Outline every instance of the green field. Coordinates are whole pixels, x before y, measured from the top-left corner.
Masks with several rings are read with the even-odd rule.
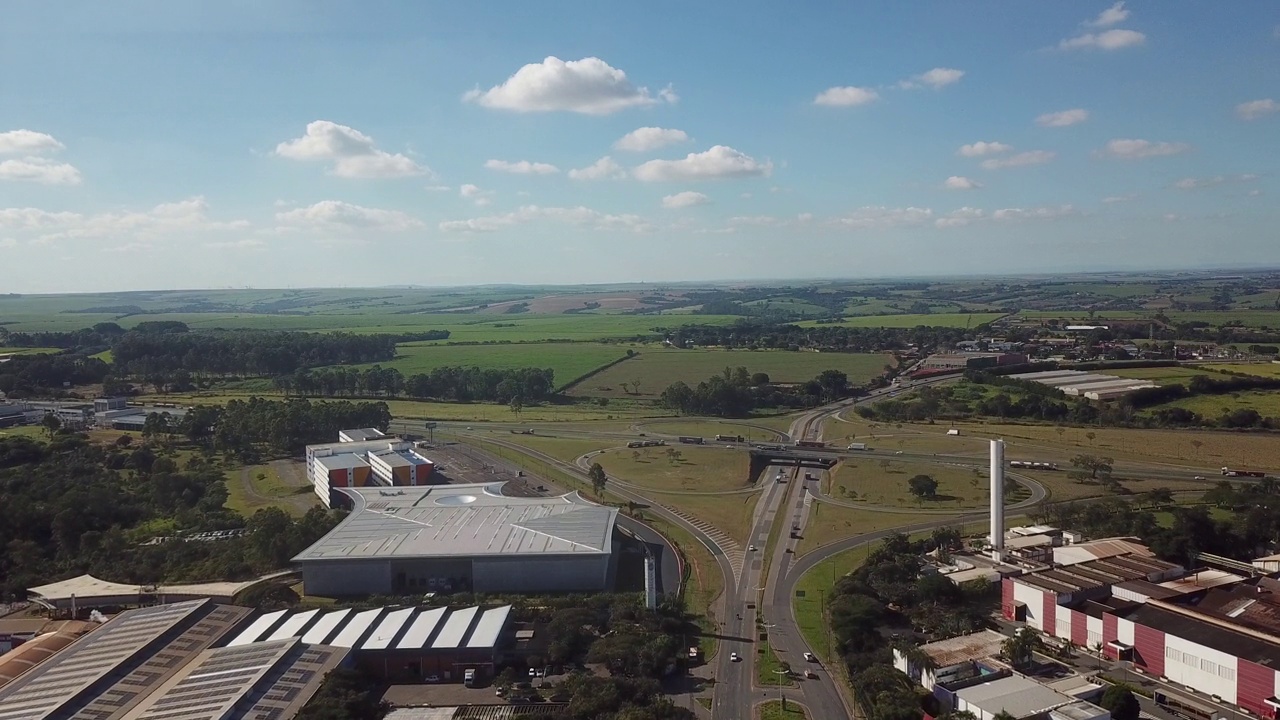
[[[609,475],[632,484],[659,491],[718,491],[744,489],[752,485],[752,479],[748,477],[748,453],[740,451],[684,445],[677,446],[669,445],[665,447],[609,450],[592,458],[594,462],[600,463]],[[680,456],[677,460],[667,454],[672,451],[680,452]]]
[[[1252,409],[1264,417],[1280,418],[1280,391],[1243,391],[1222,395],[1202,395],[1181,399],[1170,403],[1149,408],[1148,413],[1162,408],[1179,407],[1190,410],[1210,419],[1215,418],[1224,413],[1242,409]],[[1273,441],[1279,445],[1280,441]]]
[[[722,372],[727,367],[745,366],[751,373],[766,372],[773,382],[791,383],[811,380],[825,370],[834,369],[844,371],[852,384],[860,384],[882,373],[884,365],[893,361],[889,355],[871,354],[693,349],[650,348],[643,350],[635,357],[618,364],[569,389],[569,394],[575,396],[621,398],[629,397],[654,399],[670,384],[680,381],[692,386]],[[640,384],[638,392],[631,387],[624,392],[622,382],[632,386],[638,380]]]
[[[397,348],[397,356],[393,361],[352,366],[365,369],[374,365],[399,370],[405,377],[447,366],[478,367],[483,369],[552,368],[557,386],[563,386],[595,369],[626,356],[627,349],[622,346],[590,343],[534,343],[479,345],[442,345],[434,343],[416,342],[400,344]]]
[[[875,328],[911,328],[919,326],[964,328],[975,328],[1004,316],[1000,313],[939,313],[928,314],[869,315],[845,318],[838,323],[819,323],[812,321],[797,324],[806,327],[819,327],[829,325],[848,327]]]
[[[1211,377],[1221,377],[1211,372],[1197,367],[1184,366],[1170,367],[1101,369],[1094,372],[1125,378],[1148,379],[1161,385],[1178,383],[1185,384],[1192,377],[1203,375]]]
[[[983,508],[989,500],[989,490],[981,468],[965,468],[925,462],[905,462],[886,458],[874,460],[869,458],[860,460],[845,460],[839,465],[834,478],[832,496],[857,502],[906,508],[917,507],[935,509]],[[919,474],[928,475],[938,482],[938,499],[918,501],[908,490],[908,479]],[[850,493],[857,493],[856,497],[842,493],[841,488]]]
[[[1213,368],[1234,372],[1266,377],[1280,377],[1280,363],[1270,363],[1240,364],[1234,364],[1214,365]]]
[[[655,420],[644,423],[641,427],[644,432],[668,435],[702,437],[711,443],[716,435],[738,435],[749,441],[775,440],[778,436],[769,430],[762,429],[769,426],[752,419],[738,423],[727,421],[705,420]]]
[[[15,347],[13,348],[0,346],[0,357],[15,355],[47,354],[63,352],[61,348],[35,348]]]

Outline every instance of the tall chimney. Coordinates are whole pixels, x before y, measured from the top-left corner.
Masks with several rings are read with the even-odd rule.
[[[993,559],[1002,560],[1004,546],[1004,440],[990,440],[990,464],[989,468],[990,484],[990,538]]]

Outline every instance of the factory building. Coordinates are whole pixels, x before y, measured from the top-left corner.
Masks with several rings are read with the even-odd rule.
[[[928,357],[922,362],[922,370],[952,370],[979,369],[1002,366],[1024,364],[1028,362],[1027,356],[1021,353],[1001,352],[965,352],[967,353],[935,354]]]
[[[317,495],[326,507],[346,503],[346,498],[336,489],[374,486],[414,486],[428,484],[435,464],[414,450],[412,443],[388,436],[373,428],[339,431],[339,442],[306,446],[307,472]]]
[[[1134,391],[1157,386],[1153,381],[1120,377],[1082,371],[1058,370],[1016,374],[1010,377],[1035,382],[1056,388],[1066,395],[1084,397],[1091,400],[1102,401],[1118,399]]]
[[[350,498],[354,509],[336,528],[292,560],[302,569],[307,594],[326,596],[415,593],[437,591],[508,592],[602,591],[609,585],[617,509],[596,505],[573,493],[556,497],[504,497],[501,483],[403,487],[347,487],[338,491]]]

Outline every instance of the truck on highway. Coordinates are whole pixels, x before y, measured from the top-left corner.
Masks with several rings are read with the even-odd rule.
[[[718,442],[735,442],[739,443],[744,442],[744,437],[740,435],[727,435],[717,434],[714,439]]]
[[[824,442],[815,440],[800,440],[795,443],[796,447],[807,448],[825,448],[826,444]]]
[[[850,443],[847,448],[848,451],[866,451],[868,448],[866,443]]]
[[[1269,474],[1265,471],[1235,469],[1227,467],[1221,467],[1221,475],[1228,477],[1242,477],[1265,478]]]
[[[695,444],[700,445],[705,443],[704,438],[700,437],[686,436],[681,436],[677,439],[682,443],[687,444]]]

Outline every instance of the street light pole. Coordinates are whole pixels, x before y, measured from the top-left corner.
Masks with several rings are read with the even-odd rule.
[[[785,670],[780,669],[773,672],[778,676],[778,697],[783,711],[786,711],[786,702],[782,692],[782,676],[789,672]]]

